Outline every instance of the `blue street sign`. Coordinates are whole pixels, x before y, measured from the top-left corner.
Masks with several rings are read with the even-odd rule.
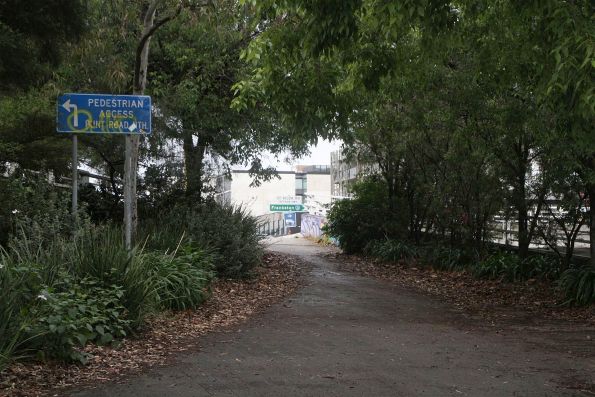
[[[296,213],[294,212],[290,213],[284,213],[283,216],[284,214],[285,225],[288,227],[292,227],[296,226]]]
[[[117,134],[151,134],[151,96],[125,95],[83,94],[72,93],[63,95],[58,98],[57,131],[63,133],[94,133]]]

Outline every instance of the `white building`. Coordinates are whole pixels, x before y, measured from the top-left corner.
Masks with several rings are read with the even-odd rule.
[[[253,216],[257,216],[277,212],[271,210],[271,204],[303,204],[303,210],[294,212],[307,212],[319,214],[324,214],[326,210],[324,206],[331,202],[331,192],[330,169],[329,165],[313,165],[311,166],[297,166],[295,171],[277,171],[279,178],[274,178],[267,182],[263,182],[258,186],[251,186],[253,179],[247,170],[233,170],[230,178],[226,176],[217,177],[216,192],[217,201],[241,205],[249,211]]]
[[[333,200],[338,200],[351,197],[353,193],[352,190],[353,184],[360,178],[367,175],[378,174],[380,170],[377,164],[360,162],[356,159],[349,159],[344,156],[342,150],[339,150],[331,152],[331,192]]]

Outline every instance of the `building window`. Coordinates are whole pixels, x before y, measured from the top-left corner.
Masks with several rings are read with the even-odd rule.
[[[301,195],[305,195],[307,191],[307,176],[304,174],[296,174],[295,185],[295,195],[297,196]]]

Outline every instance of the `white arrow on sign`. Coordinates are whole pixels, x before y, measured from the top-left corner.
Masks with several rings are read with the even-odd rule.
[[[134,123],[130,125],[128,129],[129,129],[130,132],[133,132],[137,127],[136,123],[132,122]]]
[[[64,102],[62,106],[66,111],[70,113],[71,108],[72,109],[74,110],[74,114],[73,123],[74,127],[78,127],[78,109],[77,105],[73,104],[70,103],[70,99],[69,99]]]

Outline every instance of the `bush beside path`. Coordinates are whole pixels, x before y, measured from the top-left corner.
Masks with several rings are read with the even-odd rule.
[[[241,323],[255,314],[292,293],[300,285],[302,269],[294,260],[277,254],[267,253],[263,259],[263,264],[254,270],[254,277],[247,279],[219,279],[212,284],[212,296],[203,305],[196,309],[173,313],[163,313],[151,319],[146,330],[134,338],[124,339],[118,347],[88,345],[84,350],[92,356],[87,365],[48,363],[16,363],[0,374],[0,396],[27,396],[60,395],[70,387],[81,387],[109,381],[114,381],[138,372],[149,367],[166,363],[174,354],[197,348],[201,336],[209,332],[224,330]]]

